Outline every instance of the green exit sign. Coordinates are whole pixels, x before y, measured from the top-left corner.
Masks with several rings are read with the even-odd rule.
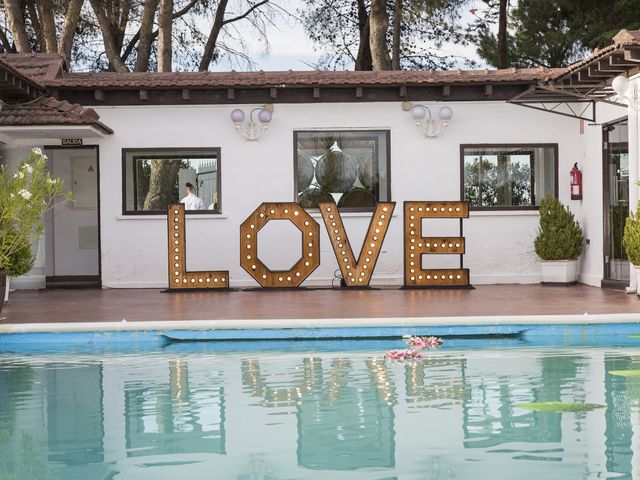
[[[63,138],[62,141],[62,146],[82,146],[83,142],[82,138]]]

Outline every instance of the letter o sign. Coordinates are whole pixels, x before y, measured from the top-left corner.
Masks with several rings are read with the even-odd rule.
[[[261,286],[266,288],[279,287],[284,288],[297,287],[320,265],[319,242],[319,225],[299,204],[292,202],[285,203],[263,203],[240,225],[240,264]],[[259,259],[258,244],[258,231],[270,221],[271,220],[282,219],[291,221],[302,233],[302,256],[299,260],[289,271],[272,271]]]

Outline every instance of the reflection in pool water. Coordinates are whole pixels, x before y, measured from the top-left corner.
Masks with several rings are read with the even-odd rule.
[[[161,350],[141,353],[20,355],[0,353],[0,479],[81,479],[288,479],[338,478],[343,479],[551,479],[640,478],[640,378],[611,375],[609,371],[639,369],[640,349],[571,348],[443,350],[431,353],[424,361],[403,365],[383,361],[384,351],[288,352],[284,351],[219,353],[209,346],[196,352]],[[607,408],[573,413],[555,413],[525,410],[516,405],[533,402],[582,402],[605,404]]]

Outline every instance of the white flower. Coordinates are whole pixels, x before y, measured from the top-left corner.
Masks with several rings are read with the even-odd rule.
[[[41,148],[37,147],[36,147],[32,149],[32,152],[37,155],[41,155],[43,154]]]
[[[33,173],[33,169],[31,165],[27,164],[24,164],[24,168],[29,174]]]
[[[17,193],[21,196],[26,200],[28,200],[31,198],[32,194],[28,191],[26,189],[22,189]]]
[[[49,178],[48,177],[47,181],[50,185],[54,185],[58,182],[55,179]]]
[[[10,195],[10,198],[15,198],[15,196],[12,192]]]
[[[24,178],[25,175],[24,174],[22,171],[17,171],[13,176],[13,178],[20,178],[20,179]]]

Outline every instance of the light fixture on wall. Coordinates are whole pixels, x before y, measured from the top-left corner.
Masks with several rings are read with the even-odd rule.
[[[268,128],[268,125],[272,119],[273,105],[269,103],[261,107],[256,107],[250,110],[248,121],[245,121],[246,116],[244,110],[240,109],[234,109],[231,113],[230,117],[240,135],[248,141],[257,141]],[[258,122],[254,121],[254,113],[257,112],[257,118]]]
[[[418,129],[425,137],[430,138],[436,137],[442,130],[444,128],[448,126],[449,122],[453,116],[453,111],[450,107],[446,106],[441,107],[438,112],[438,119],[435,118],[428,106],[416,104],[407,101],[402,103],[402,109],[411,113]]]
[[[616,92],[617,98],[627,103],[630,107],[636,111],[640,108],[640,100],[636,83],[631,84],[630,80],[624,75],[619,75],[612,80],[611,87]]]

